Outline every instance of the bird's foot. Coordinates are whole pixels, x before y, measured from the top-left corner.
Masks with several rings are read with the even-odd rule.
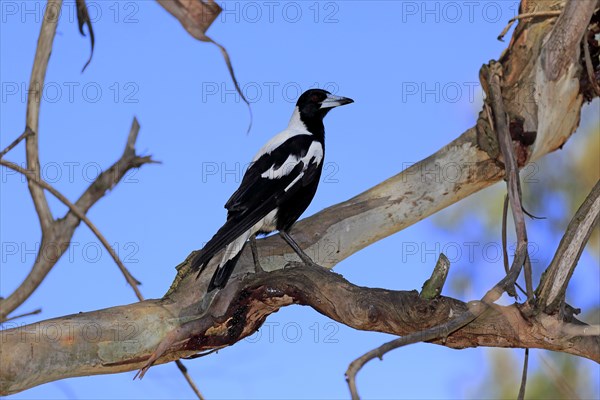
[[[328,269],[316,263],[311,260],[304,260],[302,261],[289,261],[284,267],[284,269],[290,269],[294,268],[307,266],[315,268],[319,268]]]
[[[305,263],[300,261],[288,261],[283,268],[284,269],[291,269],[305,266]]]

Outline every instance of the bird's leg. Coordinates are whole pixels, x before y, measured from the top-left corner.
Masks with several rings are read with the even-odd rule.
[[[279,231],[279,234],[296,253],[304,263],[309,265],[323,268],[312,260],[299,246],[296,242],[287,232],[283,231]]]
[[[249,240],[254,262],[255,269],[255,273],[259,273],[264,272],[264,270],[260,264],[257,248],[256,241],[256,236],[252,234]]]

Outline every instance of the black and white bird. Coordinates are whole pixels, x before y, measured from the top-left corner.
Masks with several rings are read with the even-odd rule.
[[[309,205],[315,195],[321,174],[325,150],[323,118],[332,108],[352,103],[352,99],[333,95],[327,91],[319,89],[310,89],[300,96],[287,128],[275,136],[262,147],[254,157],[242,180],[240,186],[225,205],[228,213],[226,222],[196,256],[192,263],[192,270],[199,270],[198,277],[212,258],[220,251],[225,249],[209,284],[208,291],[225,286],[248,240],[259,234],[267,234],[277,230],[304,262],[312,263],[311,259],[303,252],[288,232],[292,226]]]

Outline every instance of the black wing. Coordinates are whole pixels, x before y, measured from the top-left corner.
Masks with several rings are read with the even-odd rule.
[[[277,207],[281,202],[294,195],[300,187],[306,185],[307,181],[305,170],[309,177],[314,175],[313,171],[320,167],[321,160],[310,159],[307,166],[301,158],[305,156],[314,140],[311,135],[298,135],[290,138],[270,153],[263,154],[252,164],[246,172],[239,187],[224,206],[228,211],[228,217],[226,222],[203,248],[192,263],[192,268],[196,269],[201,267],[200,272],[214,255],[249,229]],[[269,176],[278,176],[271,180]]]
[[[245,174],[239,187],[224,206],[228,211],[228,217],[257,207],[263,202],[267,201],[272,195],[283,195],[288,185],[294,181],[303,170],[305,166],[298,166],[298,160],[305,156],[314,140],[314,136],[305,134],[291,137],[271,152],[263,154],[251,165]],[[265,174],[281,174],[281,178],[271,179],[261,176]],[[290,160],[290,156],[295,157],[295,160]]]

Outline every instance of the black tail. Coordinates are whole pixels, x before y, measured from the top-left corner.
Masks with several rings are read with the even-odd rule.
[[[195,257],[192,263],[192,270],[199,270],[197,276],[200,275],[213,256],[250,229],[259,221],[276,207],[274,203],[274,198],[273,196],[250,212],[233,215],[229,214],[226,222],[209,241]],[[221,282],[223,286],[227,281],[232,271],[228,271],[227,264],[221,268],[222,272],[216,271],[215,274],[220,273],[222,277],[218,279],[214,275],[211,282],[215,282],[215,287],[219,287],[216,282]],[[237,258],[231,260],[232,270]]]
[[[225,287],[242,253],[245,246],[245,244],[239,252],[238,252],[236,256],[229,260],[221,267],[216,269],[214,273],[208,286],[207,292],[211,292],[215,289],[221,289]]]

